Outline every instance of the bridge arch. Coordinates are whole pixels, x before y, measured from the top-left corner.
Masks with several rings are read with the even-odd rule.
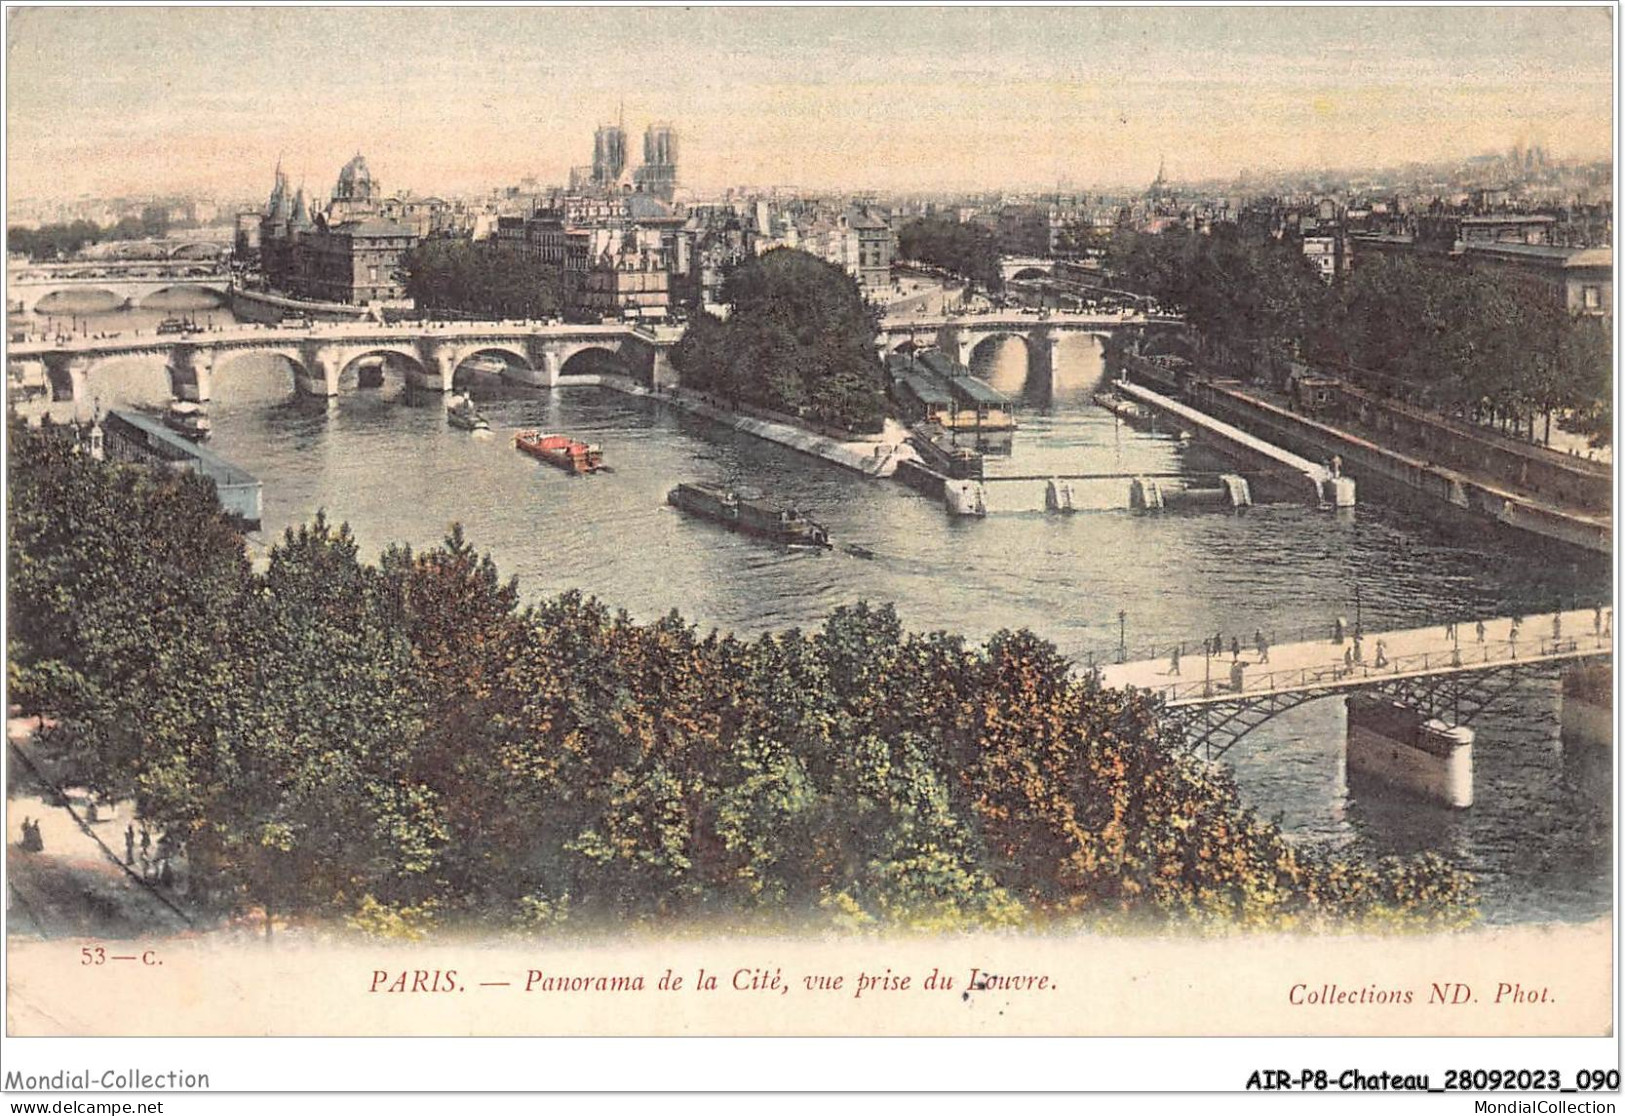
[[[226,246],[215,242],[198,241],[177,245],[170,250],[169,258],[179,260],[213,260],[225,255]]]
[[[123,307],[125,299],[113,290],[96,286],[72,286],[53,289],[38,298],[33,304],[33,313],[53,317],[107,313],[115,311]]]
[[[1034,279],[1049,278],[1053,272],[1034,266],[1028,266],[1020,269],[1008,277],[1007,281],[1016,281]]]
[[[392,360],[405,369],[397,373],[405,382],[423,384],[431,378],[429,372],[415,348],[408,345],[385,344],[385,345],[347,347],[335,355],[334,365],[337,370],[336,383],[340,391],[367,385],[366,366],[361,363],[369,358],[379,358],[376,366],[380,371],[380,381],[391,369]]]
[[[587,342],[563,348],[559,354],[559,376],[606,374],[631,375],[631,369],[619,350],[612,345],[596,342]]]
[[[223,308],[227,301],[225,295],[217,289],[194,283],[178,282],[152,292],[139,299],[140,308],[150,310]]]
[[[73,398],[76,404],[88,404],[99,400],[103,408],[120,404],[164,404],[177,397],[173,375],[169,366],[167,353],[162,351],[119,354],[87,361],[83,367],[82,394]],[[53,394],[57,382],[53,375]]]
[[[497,357],[508,365],[529,372],[534,370],[534,364],[524,344],[517,342],[490,340],[476,342],[453,349],[450,364],[457,373],[463,372],[465,364],[479,357]]]
[[[262,372],[262,381],[273,385],[281,383],[294,393],[299,392],[301,379],[309,379],[309,371],[296,346],[222,349],[215,353],[212,374],[214,399],[279,397],[285,393],[278,391],[256,391],[251,381],[257,371]],[[248,360],[259,368],[250,370],[239,367],[230,372],[225,371],[243,360]]]

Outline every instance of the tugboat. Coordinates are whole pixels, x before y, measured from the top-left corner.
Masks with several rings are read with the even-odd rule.
[[[777,508],[763,502],[742,497],[732,490],[711,484],[683,483],[670,491],[667,502],[682,511],[719,523],[738,532],[771,540],[793,548],[826,549],[831,547],[826,529],[792,509]]]
[[[602,451],[599,446],[585,443],[563,435],[543,434],[534,430],[523,430],[514,435],[514,444],[518,449],[567,472],[578,475],[591,473],[604,468]]]
[[[193,441],[200,441],[208,437],[211,430],[211,424],[206,407],[197,402],[176,400],[171,402],[164,415],[164,421],[167,426]]]
[[[489,431],[490,427],[487,419],[480,413],[470,397],[466,395],[455,395],[448,406],[446,413],[448,422],[451,426],[468,431]]]

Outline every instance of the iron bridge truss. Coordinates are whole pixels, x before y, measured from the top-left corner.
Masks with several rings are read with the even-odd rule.
[[[1574,663],[1609,657],[1606,653],[1553,659],[1511,660],[1479,667],[1391,678],[1365,677],[1288,690],[1258,692],[1168,706],[1162,710],[1162,720],[1176,730],[1185,751],[1202,754],[1209,759],[1219,758],[1255,729],[1294,708],[1324,698],[1358,692],[1379,693],[1450,724],[1468,726],[1485,713],[1502,707],[1513,688],[1531,677],[1552,677]]]

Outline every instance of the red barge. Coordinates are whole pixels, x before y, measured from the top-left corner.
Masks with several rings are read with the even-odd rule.
[[[514,444],[521,451],[572,474],[588,474],[603,468],[602,448],[563,435],[543,434],[534,430],[523,430],[514,435]]]

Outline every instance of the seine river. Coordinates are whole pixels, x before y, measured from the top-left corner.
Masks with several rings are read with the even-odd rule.
[[[257,553],[320,509],[349,523],[369,556],[394,541],[433,546],[454,521],[534,598],[578,587],[647,621],[675,608],[692,622],[748,635],[790,626],[813,627],[843,602],[893,602],[910,629],[948,629],[978,640],[1003,627],[1030,627],[1079,660],[1115,654],[1121,628],[1131,651],[1181,640],[1193,646],[1215,631],[1247,641],[1257,627],[1283,641],[1299,627],[1327,631],[1335,616],[1361,614],[1367,630],[1521,612],[1599,601],[1609,593],[1609,569],[1538,558],[1513,542],[1449,534],[1418,515],[1370,503],[1338,514],[1279,504],[1234,512],[1130,513],[1125,480],[1075,482],[1079,515],[1046,515],[1040,482],[990,483],[986,520],[952,521],[936,503],[892,482],[877,482],[610,389],[574,387],[552,392],[495,387],[479,393],[495,434],[478,437],[449,428],[438,406],[410,406],[394,374],[380,388],[347,390],[333,401],[295,398],[288,369],[242,357],[216,368],[212,449],[264,480],[264,531],[249,540]],[[1458,812],[1364,785],[1351,791],[1342,772],[1342,701],[1315,701],[1266,724],[1225,755],[1248,802],[1291,832],[1379,854],[1437,850],[1478,875],[1484,918],[1494,922],[1594,919],[1611,909],[1609,758],[1567,756],[1558,739],[1556,683],[1531,680],[1516,693],[1518,712],[1477,721],[1476,805]],[[990,474],[1213,471],[1166,434],[1133,431],[1088,401],[1102,366],[1094,340],[1068,336],[1058,351],[1059,384],[1052,399],[1026,394],[1009,457],[991,460]],[[838,547],[830,553],[785,552],[683,516],[665,505],[666,491],[682,479],[756,487],[775,502],[798,506],[826,525]],[[510,434],[525,426],[572,433],[600,443],[614,472],[574,479],[514,452]],[[160,365],[131,363],[95,378],[104,403],[160,400],[166,384]],[[1026,358],[1020,342],[1008,341],[978,364],[996,386],[1022,394]],[[149,327],[158,315],[125,313],[92,319],[91,331]],[[1186,675],[1202,669],[1202,655],[1186,653]]]

